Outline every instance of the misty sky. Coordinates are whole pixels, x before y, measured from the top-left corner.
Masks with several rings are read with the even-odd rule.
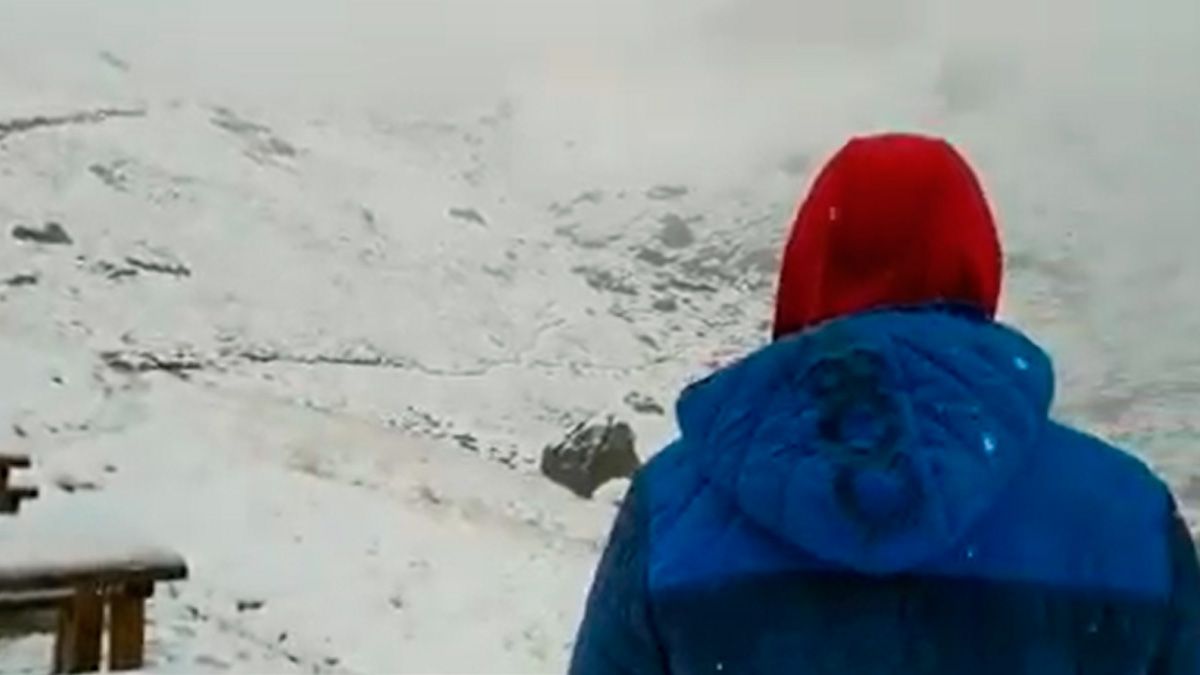
[[[1157,164],[1195,148],[1200,131],[1200,85],[1193,65],[1200,62],[1200,5],[1192,0],[1152,0],[1140,3],[1078,0],[857,0],[830,2],[807,0],[247,0],[108,0],[104,2],[3,0],[5,23],[0,76],[11,77],[10,68],[24,68],[26,79],[70,80],[72,58],[107,48],[136,64],[142,87],[174,90],[180,95],[293,101],[304,108],[336,107],[404,112],[441,111],[513,96],[551,136],[571,135],[594,140],[594,168],[614,173],[652,164],[663,169],[719,164],[734,172],[788,144],[826,151],[838,135],[869,128],[929,128],[976,138],[973,117],[1007,115],[1004,123],[1078,124],[1078,135],[1120,133],[1133,145],[1161,138],[1163,147],[1139,149],[1131,160]]]
[[[1193,289],[1200,287],[1195,255],[1200,223],[1200,4],[1194,0],[849,0],[379,0],[111,0],[92,2],[0,0],[5,19],[0,42],[0,77],[10,110],[40,110],[59,102],[185,101],[259,111],[274,120],[445,117],[511,104],[515,131],[507,182],[512,194],[556,195],[593,186],[675,181],[786,203],[799,197],[806,179],[775,170],[788,157],[818,162],[851,133],[884,129],[926,130],[949,135],[979,164],[999,210],[1010,252],[1067,262],[1088,296],[1069,323],[1082,334],[1099,334],[1129,367],[1147,372],[1200,366],[1190,335],[1200,329]],[[128,75],[98,74],[96,53],[108,50],[133,65]],[[1017,279],[1010,300],[1030,291]]]

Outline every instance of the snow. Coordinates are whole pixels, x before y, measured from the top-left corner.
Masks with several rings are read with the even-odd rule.
[[[164,543],[183,554],[191,568],[191,578],[154,599],[151,653],[162,666],[193,673],[197,667],[340,672],[528,670],[556,670],[566,636],[558,627],[571,624],[607,516],[600,505],[582,504],[540,479],[346,415],[316,412],[269,394],[165,380],[126,398],[126,426],[72,439],[38,458],[37,476],[93,485],[72,493],[54,491],[28,506],[16,522],[27,532],[52,525]],[[25,646],[31,669],[48,645]],[[260,603],[261,609],[238,611],[239,603]]]
[[[405,2],[287,0],[72,3],[0,0],[5,19],[0,64],[0,446],[36,461],[13,479],[38,484],[44,495],[0,528],[10,542],[23,528],[95,533],[178,550],[192,574],[151,603],[150,668],[154,672],[562,672],[588,579],[623,485],[584,503],[535,475],[538,452],[582,419],[612,412],[630,420],[647,455],[672,436],[671,400],[680,386],[765,340],[777,246],[811,170],[850,133],[894,127],[949,134],[980,164],[1001,215],[1010,254],[1005,315],[1032,330],[1059,358],[1061,415],[1135,447],[1194,500],[1200,361],[1194,256],[1200,200],[1190,179],[1200,152],[1200,7],[1189,0],[1154,0],[1132,9],[1073,0],[999,4],[977,1],[555,0]],[[48,637],[0,642],[4,673],[44,670]],[[14,226],[40,227],[59,222],[73,243],[43,246],[9,237]]]
[[[23,519],[15,526],[6,527],[0,542],[0,585],[19,584],[33,575],[45,577],[76,579],[99,570],[148,571],[154,576],[185,567],[185,560],[169,549],[124,537],[118,529],[111,527],[89,529],[81,533],[69,531],[82,519],[72,519],[69,526],[63,527],[64,518],[55,518],[45,522],[35,517]]]

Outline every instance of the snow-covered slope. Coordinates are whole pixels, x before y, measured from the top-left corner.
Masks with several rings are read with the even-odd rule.
[[[35,456],[46,496],[20,517],[20,528],[79,521],[176,545],[194,564],[193,579],[155,600],[152,660],[174,671],[547,672],[561,670],[588,576],[620,488],[586,504],[534,475],[539,449],[580,419],[611,412],[629,417],[647,455],[672,435],[671,400],[681,384],[764,340],[777,247],[810,171],[849,133],[890,127],[949,134],[977,160],[995,195],[1011,253],[1006,314],[1041,337],[1060,357],[1062,414],[1135,446],[1185,488],[1191,481],[1200,356],[1190,338],[1200,326],[1193,259],[1200,202],[1191,179],[1200,149],[1200,85],[1190,72],[1200,56],[1200,9],[1187,0],[1158,0],[1131,10],[1072,1],[1059,3],[893,2],[562,0],[403,2],[289,0],[71,3],[0,1],[0,444]],[[45,640],[0,643],[0,661],[38,670]],[[39,232],[57,222],[71,242],[46,245],[10,236],[18,225]]]
[[[67,540],[165,542],[187,556],[194,578],[155,597],[150,652],[155,666],[175,673],[231,669],[237,672],[517,672],[558,670],[570,625],[607,517],[602,508],[590,508],[543,481],[353,417],[306,410],[288,399],[211,384],[162,381],[118,384],[119,393],[54,397],[58,403],[95,413],[76,428],[60,431],[53,443],[39,444],[37,477],[48,493],[0,532],[10,548]],[[56,375],[81,390],[91,377],[105,379],[82,358],[72,363],[69,347],[7,344],[28,364],[54,363]],[[49,648],[48,637],[5,644],[0,650],[5,672],[44,672]],[[50,373],[35,364],[29,390]],[[20,373],[19,363],[5,360],[6,373]]]

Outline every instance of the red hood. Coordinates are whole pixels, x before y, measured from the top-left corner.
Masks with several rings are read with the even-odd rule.
[[[784,256],[777,298],[774,337],[779,338],[827,320],[867,310],[940,301],[966,303],[995,315],[1001,287],[1002,255],[993,215],[977,178],[963,157],[946,141],[918,136],[894,134],[853,139],[826,164],[799,210]]]

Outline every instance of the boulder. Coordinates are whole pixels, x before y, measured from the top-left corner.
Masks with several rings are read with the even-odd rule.
[[[571,430],[562,441],[544,448],[541,459],[540,471],[552,481],[568,489],[581,498],[591,499],[599,487],[612,480],[631,477],[641,467],[641,462],[635,450],[635,436],[631,426],[610,416],[604,422],[582,423]]]
[[[47,222],[43,228],[33,228],[22,225],[15,226],[12,231],[12,236],[19,241],[48,245],[68,245],[74,242],[61,224],[54,222]]]

